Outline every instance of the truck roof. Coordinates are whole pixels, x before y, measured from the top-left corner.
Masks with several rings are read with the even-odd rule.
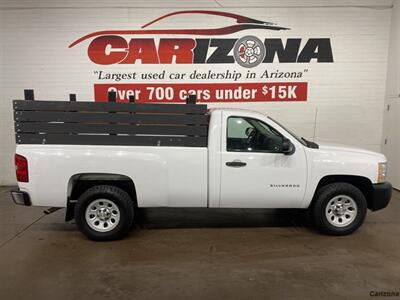
[[[266,115],[260,112],[248,109],[236,108],[210,108],[209,110],[210,112],[217,111],[222,111],[236,113],[242,113],[247,115],[252,114],[260,116],[260,115],[264,116]]]

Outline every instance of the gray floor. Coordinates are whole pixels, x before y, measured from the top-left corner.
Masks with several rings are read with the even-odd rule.
[[[44,217],[40,208],[15,206],[6,192],[8,188],[0,188],[0,299],[144,299],[310,299],[369,299],[371,291],[400,291],[400,193],[396,192],[388,208],[382,211],[368,214],[366,222],[360,230],[348,237],[331,237],[319,235],[310,228],[302,214],[294,211],[238,210],[216,210],[212,211],[187,209],[173,211],[169,209],[140,211],[140,230],[133,231],[128,238],[121,241],[102,243],[91,242],[82,236],[73,223],[63,223],[64,210]]]

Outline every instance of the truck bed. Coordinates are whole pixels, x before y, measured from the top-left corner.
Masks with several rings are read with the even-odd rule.
[[[28,192],[31,196],[32,205],[43,206],[65,207],[67,202],[66,196],[70,193],[69,189],[72,184],[72,180],[81,174],[124,174],[134,181],[137,195],[138,207],[207,207],[207,147],[185,147],[101,146],[67,145],[18,145],[16,152],[26,157],[30,164],[30,169],[35,171],[29,174],[29,183],[19,182],[20,189]]]
[[[73,180],[83,174],[124,174],[134,181],[139,206],[150,207],[154,206],[207,207],[207,160],[208,126],[209,118],[206,105],[190,104],[144,104],[107,102],[103,103],[93,102],[40,101],[14,100],[14,112],[17,153],[26,157],[30,165],[29,183],[20,182],[20,188],[31,195],[31,205],[64,207],[71,192],[70,188]]]

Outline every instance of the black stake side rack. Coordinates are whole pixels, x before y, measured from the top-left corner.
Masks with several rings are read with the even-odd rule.
[[[76,101],[76,94],[70,94],[70,101],[35,101],[33,90],[24,90],[25,100],[13,100],[16,140],[16,144],[48,144],[71,145],[102,145],[141,146],[162,146],[207,147],[208,131],[208,122],[207,105],[196,104],[196,99],[194,95],[189,96],[185,104],[136,104],[133,97],[129,98],[129,103],[116,103],[116,92],[108,92],[108,102],[98,102]]]

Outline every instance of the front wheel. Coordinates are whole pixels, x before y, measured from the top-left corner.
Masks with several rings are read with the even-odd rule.
[[[133,202],[129,195],[123,190],[114,186],[104,185],[99,185],[88,189],[79,198],[75,207],[75,220],[77,225],[81,232],[85,234],[90,239],[99,241],[114,240],[119,239],[126,235],[132,226],[134,213]]]
[[[315,225],[323,233],[333,235],[346,235],[352,233],[361,226],[365,218],[367,210],[367,202],[362,192],[356,187],[347,183],[333,183],[328,185],[327,185],[318,190],[312,208],[312,213]]]

